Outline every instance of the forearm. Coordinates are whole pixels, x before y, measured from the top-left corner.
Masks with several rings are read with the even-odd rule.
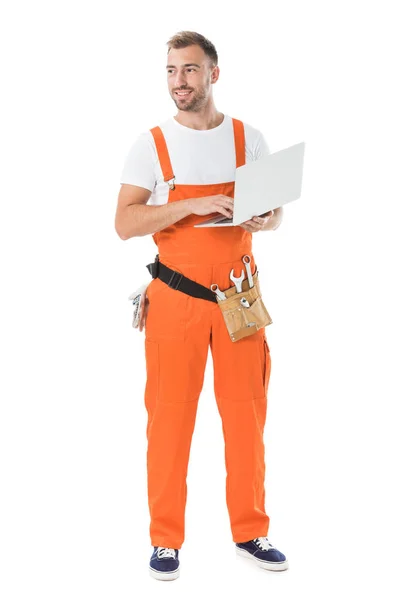
[[[274,209],[274,214],[268,219],[266,223],[261,229],[262,231],[278,229],[276,228],[279,227],[283,217],[283,207],[279,207],[279,208]]]
[[[154,233],[161,230],[191,214],[190,203],[189,199],[166,203],[160,206],[154,205],[134,204],[126,207],[124,214],[124,222],[122,226],[125,233],[123,239],[126,240],[132,237],[141,236]]]

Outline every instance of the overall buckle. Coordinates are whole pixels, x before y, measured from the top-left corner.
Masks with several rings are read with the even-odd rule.
[[[153,279],[158,277],[159,275],[159,255],[157,254],[154,262],[147,265],[146,266],[146,267],[149,271]]]
[[[159,275],[159,254],[157,254],[154,261],[152,273],[153,278],[157,278]]]

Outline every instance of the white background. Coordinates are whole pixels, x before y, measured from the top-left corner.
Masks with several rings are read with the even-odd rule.
[[[211,590],[226,597],[310,598],[398,597],[399,497],[398,493],[399,315],[399,155],[398,32],[393,2],[203,2],[199,3],[73,2],[5,2],[1,17],[2,82],[1,137],[1,341],[2,345],[1,464],[1,597],[5,599],[124,599],[140,597],[201,598]],[[113,227],[122,163],[136,135],[177,113],[168,93],[165,69],[167,39],[182,29],[199,31],[214,43],[219,54],[220,78],[213,90],[217,109],[262,129],[272,152],[304,140],[306,148],[302,199],[285,209],[279,230],[253,234],[254,251],[263,281],[263,295],[274,322],[267,330],[272,362],[266,429],[266,508],[270,518],[269,540],[287,555],[290,567],[284,574],[264,571],[235,555],[225,501],[225,472],[222,429],[213,394],[211,355],[200,401],[189,466],[185,541],[181,551],[181,578],[171,584],[152,580],[146,571],[151,552],[146,489],[146,437],[144,333],[131,328],[132,309],[127,296],[149,277],[145,265],[154,259],[156,248],[150,236],[121,241]]]

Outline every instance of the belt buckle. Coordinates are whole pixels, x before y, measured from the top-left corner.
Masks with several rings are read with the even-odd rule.
[[[183,276],[184,275],[175,271],[174,271],[171,276],[169,280],[167,285],[173,289],[176,290],[178,289]],[[173,281],[176,277],[177,281]]]
[[[152,276],[153,278],[157,278],[159,275],[159,254],[157,254],[155,258],[155,260],[152,266]]]

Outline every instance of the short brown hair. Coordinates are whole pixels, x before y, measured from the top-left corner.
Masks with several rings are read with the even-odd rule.
[[[180,31],[172,37],[170,39],[167,43],[168,48],[168,52],[172,49],[178,49],[187,47],[193,45],[199,45],[210,59],[212,67],[218,65],[218,55],[215,46],[209,40],[199,33],[191,31]]]

